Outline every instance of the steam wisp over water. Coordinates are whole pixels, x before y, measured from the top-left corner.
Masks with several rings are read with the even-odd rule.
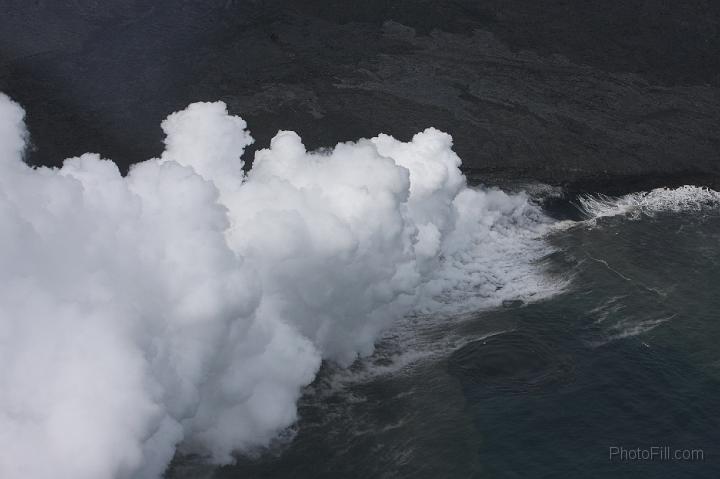
[[[324,359],[346,365],[373,352],[374,342],[382,332],[412,311],[458,310],[496,305],[508,298],[541,298],[559,290],[535,262],[551,249],[541,238],[551,223],[525,195],[467,188],[450,136],[430,127],[406,143],[386,135],[340,144],[324,152],[307,152],[297,133],[280,131],[267,149],[258,151],[248,175],[243,174],[242,150],[253,141],[243,119],[228,114],[223,103],[197,103],[163,121],[167,147],[161,157],[134,165],[124,178],[113,162],[91,153],[66,160],[61,169],[31,168],[21,160],[27,136],[21,107],[0,94],[0,380],[0,476],[4,478],[159,478],[179,446],[218,463],[232,462],[232,453],[264,445],[296,420],[296,402]]]

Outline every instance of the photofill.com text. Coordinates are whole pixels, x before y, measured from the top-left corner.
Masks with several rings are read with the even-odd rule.
[[[609,460],[626,462],[633,461],[685,461],[689,462],[700,461],[704,461],[704,453],[703,449],[690,449],[674,448],[670,446],[659,446],[628,448],[621,446],[609,446]]]

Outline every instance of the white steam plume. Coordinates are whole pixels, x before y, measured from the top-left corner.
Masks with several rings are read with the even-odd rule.
[[[231,462],[233,452],[264,445],[296,420],[296,403],[303,387],[312,381],[323,358],[347,365],[360,355],[371,354],[377,334],[413,309],[431,306],[454,290],[489,305],[508,297],[548,292],[538,269],[530,263],[546,249],[537,239],[547,222],[525,196],[468,189],[448,135],[430,128],[406,144],[387,136],[341,144],[326,153],[308,152],[295,132],[281,132],[255,158],[251,171],[244,178],[241,158],[244,148],[253,141],[243,120],[228,114],[223,103],[197,103],[163,121],[167,148],[160,158],[134,165],[124,178],[112,162],[91,154],[66,160],[61,169],[29,168],[21,159],[26,137],[22,108],[0,93],[0,411],[0,477],[11,479],[86,479],[159,477],[178,447],[204,454],[217,463]]]

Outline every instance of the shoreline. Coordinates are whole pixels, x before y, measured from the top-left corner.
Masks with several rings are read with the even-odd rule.
[[[698,186],[716,190],[720,190],[720,174],[684,171],[675,173],[652,172],[633,174],[589,174],[584,176],[570,177],[566,179],[540,174],[533,175],[530,171],[490,171],[474,168],[461,168],[471,185],[477,185],[482,184],[490,186],[507,187],[520,187],[530,184],[541,184],[560,189],[562,196],[566,198],[571,198],[580,194],[594,193],[612,196],[620,196],[631,193],[652,190],[658,188],[675,188],[686,185]]]

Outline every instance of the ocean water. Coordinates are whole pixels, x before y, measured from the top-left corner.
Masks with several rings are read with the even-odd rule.
[[[610,198],[595,195],[554,201],[547,211],[558,220],[545,238],[554,251],[539,260],[547,276],[563,286],[557,294],[535,300],[505,300],[502,306],[461,313],[429,313],[408,318],[381,339],[374,354],[345,370],[326,363],[315,381],[307,387],[299,405],[299,421],[270,447],[237,457],[236,464],[218,468],[193,455],[177,454],[166,478],[398,478],[540,477],[631,478],[720,477],[720,255],[720,198],[712,191],[691,187]],[[701,460],[611,458],[611,448],[648,450],[654,447],[703,451]],[[538,200],[548,193],[539,187]]]
[[[244,173],[241,157],[253,140],[243,119],[228,113],[225,103],[195,103],[162,121],[166,148],[160,157],[137,164],[123,177],[115,164],[91,152],[65,161],[61,169],[31,168],[23,161],[28,135],[22,107],[0,93],[0,277],[0,449],[0,478],[22,479],[322,477],[717,477],[717,295],[720,192],[691,186],[636,193],[617,198],[598,195],[570,197],[560,189],[536,184],[467,185],[449,135],[431,127],[404,142],[384,134],[309,152],[296,132],[280,131]]]

